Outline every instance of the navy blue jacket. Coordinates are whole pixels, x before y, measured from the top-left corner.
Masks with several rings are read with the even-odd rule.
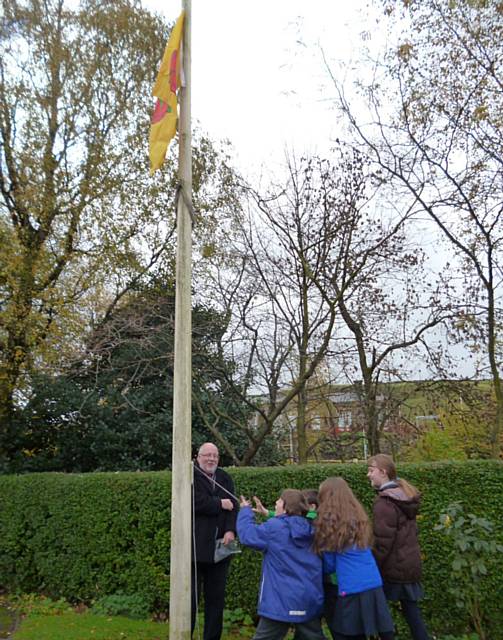
[[[310,521],[300,516],[283,515],[272,518],[260,525],[255,524],[253,510],[249,507],[242,507],[238,515],[237,525],[239,540],[245,545],[264,553],[258,605],[258,614],[270,619],[292,623],[303,623],[321,615],[324,598],[322,579],[322,559],[312,551],[313,529]]]
[[[342,552],[325,552],[322,554],[323,560],[323,569],[325,573],[330,574],[335,572],[337,576],[338,592],[340,596],[359,593],[382,586],[383,583],[377,565],[370,548],[360,549],[355,547],[346,549]]]

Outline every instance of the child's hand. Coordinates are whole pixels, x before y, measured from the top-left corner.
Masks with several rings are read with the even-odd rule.
[[[240,507],[244,507],[251,506],[251,503],[245,497],[241,495],[240,498]]]
[[[257,496],[253,496],[253,500],[255,501],[255,508],[252,508],[254,512],[264,516],[268,516],[269,512],[268,511],[263,505],[261,501]]]

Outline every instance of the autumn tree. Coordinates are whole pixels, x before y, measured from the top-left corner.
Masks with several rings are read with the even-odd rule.
[[[20,398],[29,390],[29,373],[44,366],[55,366],[73,350],[82,348],[86,331],[106,319],[134,287],[146,282],[153,273],[172,279],[174,258],[173,237],[176,182],[173,163],[169,163],[160,181],[148,178],[147,133],[152,104],[150,92],[169,30],[161,20],[144,10],[137,0],[85,0],[78,6],[68,6],[61,0],[4,0],[0,37],[0,192],[0,424],[2,439],[6,448],[12,436],[13,415]],[[227,156],[203,136],[199,136],[194,152],[194,210],[207,213],[205,231],[196,223],[195,242],[211,246],[224,199],[232,200],[234,183]]]
[[[379,3],[384,9],[381,27],[390,26],[390,45],[383,58],[375,62],[375,75],[369,83],[359,76],[360,98],[365,98],[370,114],[363,116],[348,97],[350,91],[336,82],[340,105],[360,145],[382,169],[384,178],[395,188],[397,201],[413,209],[418,218],[426,214],[440,232],[451,252],[449,296],[457,311],[451,332],[481,356],[480,376],[487,372],[492,380],[497,410],[490,434],[493,457],[501,452],[500,435],[503,431],[503,392],[500,375],[502,310],[499,301],[501,286],[501,256],[503,200],[503,99],[501,41],[503,34],[502,4],[494,0],[468,1],[432,0],[397,3],[385,0]]]
[[[306,412],[308,391],[307,383],[323,360],[329,346],[337,315],[336,301],[326,295],[323,280],[324,266],[334,252],[339,237],[349,225],[343,211],[346,201],[356,198],[350,182],[345,180],[344,169],[352,174],[352,166],[337,166],[319,157],[296,159],[292,157],[287,160],[287,176],[284,183],[272,184],[266,193],[252,192],[253,209],[256,222],[246,230],[245,238],[254,274],[268,300],[270,316],[281,329],[278,336],[284,346],[288,346],[277,382],[282,384],[283,389],[279,396],[281,404],[295,399],[296,414],[294,431],[297,445],[297,456],[300,463],[307,462],[308,449]],[[272,408],[269,393],[268,412]],[[267,333],[267,320],[263,328]]]
[[[221,353],[231,352],[237,365],[228,389],[245,399],[256,418],[256,424],[246,423],[241,426],[250,444],[246,462],[252,459],[265,437],[274,432],[290,410],[295,409],[295,435],[298,461],[306,462],[309,450],[306,413],[310,380],[322,363],[330,361],[335,372],[348,359],[364,373],[353,377],[352,382],[363,377],[365,381],[363,402],[368,414],[366,424],[373,452],[379,447],[377,389],[384,372],[391,372],[391,355],[418,343],[428,329],[441,319],[428,311],[420,317],[421,305],[428,304],[418,294],[414,297],[412,283],[419,273],[417,253],[408,247],[403,227],[405,217],[375,211],[373,200],[381,182],[373,178],[371,168],[361,155],[342,145],[329,160],[315,157],[289,161],[286,178],[263,191],[250,190],[250,214],[242,224],[240,245],[234,248],[236,270],[219,272],[214,297],[223,304],[229,324],[221,339]],[[405,299],[407,311],[401,310]]]
[[[417,369],[427,353],[423,344],[429,340],[431,330],[441,324],[447,313],[438,303],[438,286],[425,284],[424,254],[408,227],[410,210],[395,207],[382,183],[380,172],[362,154],[346,145],[340,145],[340,162],[351,166],[351,181],[355,202],[347,205],[343,211],[348,222],[337,238],[337,249],[324,264],[327,291],[336,303],[339,317],[329,357],[337,363],[340,370],[339,379],[350,384],[358,398],[361,428],[365,431],[371,455],[380,452],[383,429],[395,415],[404,398],[386,392],[390,387],[384,383],[417,378]]]
[[[248,215],[244,216],[234,244],[228,250],[233,259],[226,262],[227,268],[215,272],[212,296],[221,306],[229,324],[220,341],[220,358],[229,353],[237,365],[227,383],[227,394],[242,398],[248,406],[248,417],[235,427],[242,431],[248,442],[248,447],[241,459],[235,458],[237,464],[249,464],[282,418],[287,407],[296,399],[297,412],[295,429],[298,459],[304,463],[307,457],[306,418],[306,384],[323,358],[331,339],[336,313],[335,302],[324,295],[320,279],[323,265],[337,236],[338,229],[346,223],[338,212],[346,195],[342,190],[342,171],[320,158],[302,159],[288,158],[285,178],[271,183],[264,192],[248,188]],[[219,410],[215,407],[215,436],[218,440],[218,424]],[[220,443],[227,449],[227,443],[221,438]]]

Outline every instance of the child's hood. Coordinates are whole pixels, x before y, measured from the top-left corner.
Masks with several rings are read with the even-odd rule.
[[[289,516],[289,515],[280,516],[289,530],[291,539],[297,547],[307,547],[312,544],[314,532],[310,521],[304,517],[295,515]]]
[[[404,514],[409,519],[414,519],[418,514],[420,503],[420,495],[410,497],[404,492],[402,488],[396,485],[395,486],[391,486],[379,491],[379,497],[390,499]]]

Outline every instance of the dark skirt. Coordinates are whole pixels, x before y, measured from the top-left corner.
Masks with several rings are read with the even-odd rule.
[[[422,599],[424,594],[420,583],[400,583],[384,582],[383,589],[387,600],[394,601],[408,600],[409,601],[417,601]]]
[[[373,635],[382,632],[391,632],[394,628],[393,620],[389,611],[384,593],[381,587],[361,592],[361,593],[342,596],[338,595],[335,605],[335,609],[332,619],[327,621],[330,631],[344,635]]]

